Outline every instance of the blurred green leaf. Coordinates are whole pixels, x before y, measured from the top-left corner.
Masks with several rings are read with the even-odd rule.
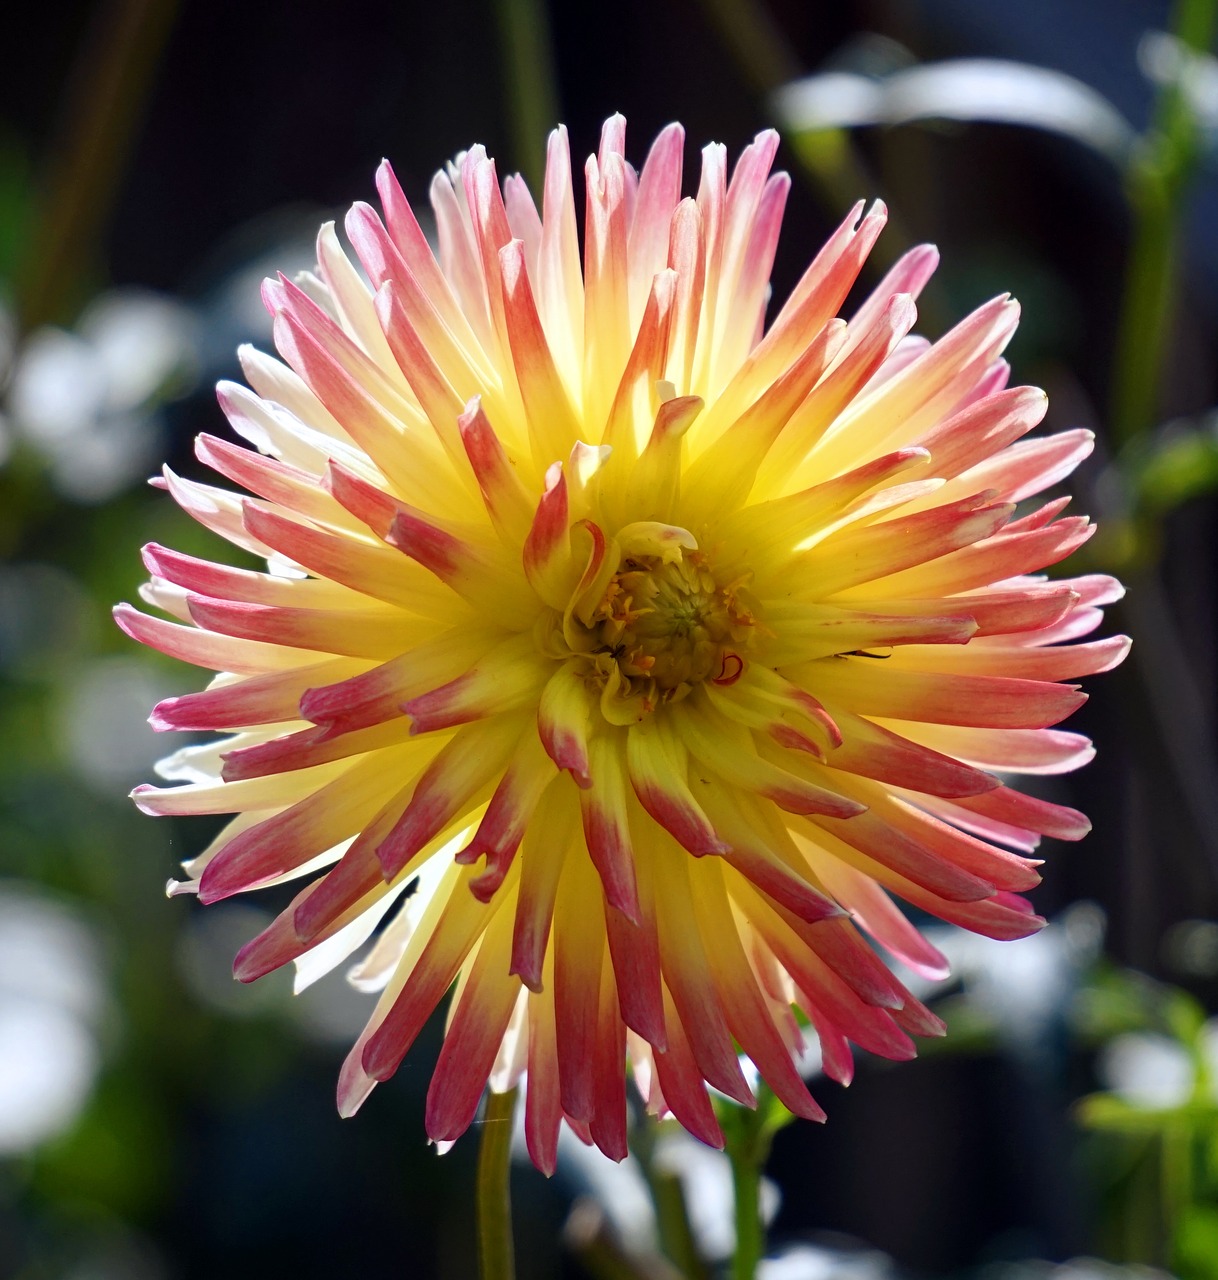
[[[1087,984],[1078,991],[1072,1011],[1072,1017],[1079,1033],[1084,1039],[1093,1042],[1105,1041],[1123,1032],[1147,1029],[1154,1024],[1159,998],[1157,988],[1149,978],[1135,971],[1100,965],[1095,970]]]
[[[1205,1011],[1198,1001],[1186,992],[1179,989],[1170,989],[1164,1002],[1162,1014],[1164,1025],[1169,1034],[1187,1046],[1193,1046],[1202,1032],[1206,1019]]]
[[[768,1087],[758,1089],[758,1119],[764,1137],[768,1140],[775,1134],[792,1123],[796,1118]]]
[[[1197,1280],[1213,1280],[1218,1277],[1218,1209],[1210,1205],[1191,1205],[1182,1212],[1176,1231],[1174,1242],[1174,1264],[1177,1274]]]
[[[32,184],[29,161],[24,148],[11,136],[0,136],[0,296],[7,296],[11,290],[9,286],[28,237],[33,214]]]
[[[1164,1127],[1167,1119],[1178,1114],[1175,1110],[1154,1110],[1137,1107],[1119,1096],[1109,1093],[1097,1093],[1084,1098],[1077,1105],[1077,1115],[1083,1125],[1094,1130],[1149,1137],[1157,1136]]]
[[[991,1010],[983,1007],[965,991],[938,998],[934,1006],[936,1014],[948,1025],[947,1035],[925,1040],[919,1044],[919,1057],[960,1056],[984,1054],[993,1052],[997,1041],[998,1026]]]
[[[48,1198],[66,1200],[77,1199],[104,1207],[126,1219],[139,1217],[172,1200],[175,1190],[172,1179],[169,1122],[157,1094],[128,1062],[104,1081],[79,1123],[58,1142],[50,1144],[36,1157],[35,1182]]]
[[[1126,452],[1121,460],[1135,507],[1146,515],[1163,516],[1190,500],[1218,490],[1218,424],[1213,418],[1200,426],[1174,426],[1140,449]]]

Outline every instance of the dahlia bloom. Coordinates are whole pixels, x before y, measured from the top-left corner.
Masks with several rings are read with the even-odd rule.
[[[1017,939],[1043,925],[1020,893],[1036,884],[1039,837],[1080,838],[1084,816],[1009,788],[1005,776],[1068,771],[1093,754],[1085,738],[1052,728],[1085,698],[1068,680],[1112,667],[1126,652],[1123,637],[1078,643],[1121,589],[1110,577],[1036,577],[1088,538],[1087,519],[1060,516],[1066,500],[1019,506],[1066,475],[1092,446],[1085,430],[1022,440],[1046,409],[1041,390],[1006,387],[1015,302],[991,300],[933,344],[912,336],[916,297],[938,260],[928,245],[905,254],[848,322],[836,317],[886,219],[882,206],[852,209],[766,327],[770,275],[789,178],[770,172],[778,138],[761,133],[728,174],[723,146],[705,148],[697,198],[681,198],[683,131],[666,127],[637,174],[624,157],[624,121],[612,118],[587,166],[582,268],[567,134],[552,133],[540,211],[519,176],[499,184],[494,163],[476,146],[433,179],[438,262],[388,163],[376,175],[383,213],[357,203],[344,223],[369,287],[327,224],[319,234],[317,274],[264,285],[281,362],[248,348],[241,357],[252,390],[222,383],[219,402],[250,449],[204,435],[198,457],[253,497],[165,474],[163,485],[196,520],[267,563],[259,573],[148,546],[146,601],[178,622],[120,607],[119,624],[139,641],[218,673],[206,690],[160,703],[154,726],[227,735],[168,757],[158,772],[181,786],[137,788],[136,803],[149,814],[236,814],[172,889],[209,901],[287,881],[305,882],[288,908],[236,957],[242,981],[295,960],[302,981],[341,962],[380,929],[351,980],[384,993],[340,1073],[339,1109],[349,1115],[397,1066],[449,990],[448,1027],[426,1103],[427,1134],[448,1143],[470,1126],[482,1093],[527,1081],[526,1133],[534,1163],[550,1172],[561,1123],[615,1159],[626,1154],[626,1064],[650,1112],[670,1114],[706,1143],[722,1143],[706,1085],[750,1104],[741,1051],[795,1114],[824,1118],[793,1064],[805,1036],[815,1033],[829,1077],[851,1079],[851,1043],[899,1060],[943,1024],[896,980],[866,938],[919,974],[942,976],[946,966],[893,899],[994,938]]]

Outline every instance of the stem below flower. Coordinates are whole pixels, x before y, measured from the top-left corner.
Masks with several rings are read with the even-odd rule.
[[[515,1273],[510,1190],[510,1152],[518,1090],[513,1089],[504,1093],[488,1093],[483,1120],[477,1171],[477,1212],[480,1280],[514,1280]]]
[[[757,1109],[733,1108],[732,1123],[723,1124],[726,1151],[732,1171],[736,1241],[731,1274],[733,1280],[755,1280],[756,1270],[766,1250],[765,1231],[761,1210],[761,1172],[772,1143],[773,1129],[767,1125],[760,1099]]]
[[[538,144],[557,123],[560,115],[547,7],[541,0],[496,0],[495,8],[499,26],[508,102],[508,116],[516,162],[533,190],[540,191],[544,185],[545,150]]]
[[[704,1280],[709,1274],[707,1266],[700,1257],[690,1221],[682,1182],[679,1175],[669,1170],[653,1168],[649,1177],[649,1182],[657,1217],[658,1230],[663,1254],[674,1263],[685,1280]]]
[[[678,1174],[657,1166],[655,1152],[659,1123],[654,1116],[644,1114],[633,1128],[630,1137],[631,1154],[639,1161],[650,1192],[656,1217],[660,1249],[664,1258],[672,1263],[677,1273],[685,1280],[709,1280],[709,1269],[700,1257],[690,1221],[682,1182]]]
[[[1119,328],[1110,413],[1113,436],[1117,446],[1127,445],[1154,427],[1176,292],[1176,277],[1183,199],[1201,149],[1201,128],[1182,82],[1171,82],[1159,91],[1152,122],[1135,152],[1125,179],[1134,225]],[[1216,13],[1215,0],[1176,0],[1172,30],[1184,47],[1198,54],[1207,53],[1213,41]]]
[[[754,1280],[756,1269],[764,1253],[765,1235],[761,1218],[760,1197],[760,1165],[737,1148],[730,1151],[733,1182],[736,1236],[732,1275],[735,1280]]]

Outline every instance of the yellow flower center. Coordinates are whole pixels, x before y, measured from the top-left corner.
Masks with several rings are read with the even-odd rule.
[[[649,684],[662,698],[682,697],[692,685],[707,679],[731,679],[739,675],[743,661],[731,648],[745,642],[753,618],[739,606],[735,590],[719,586],[700,553],[687,553],[668,563],[655,556],[627,557],[614,575],[593,617],[598,667],[607,672],[607,663],[615,664],[621,676],[630,682],[630,691],[646,692]]]
[[[682,700],[699,683],[735,684],[745,669],[745,652],[752,643],[756,627],[753,611],[742,599],[743,581],[720,583],[700,552],[687,550],[673,558],[645,555],[626,556],[610,579],[602,599],[591,614],[584,651],[588,677],[598,686],[602,711],[612,723],[627,724],[642,719],[663,703]]]

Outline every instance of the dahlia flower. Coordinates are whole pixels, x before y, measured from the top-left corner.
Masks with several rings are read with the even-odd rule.
[[[705,148],[696,198],[682,197],[683,131],[666,127],[638,172],[625,160],[624,121],[614,116],[587,164],[582,265],[567,133],[551,134],[542,204],[475,146],[432,181],[438,260],[387,162],[376,175],[382,213],[356,203],[344,223],[362,275],[329,223],[319,232],[317,273],[264,284],[280,360],[242,350],[249,389],[224,382],[219,402],[248,448],[203,435],[197,456],[252,497],[164,473],[163,485],[197,521],[266,562],[267,572],[214,564],[152,544],[145,600],[176,622],[120,606],[119,624],[137,640],[217,673],[207,689],[160,703],[154,726],[227,735],[168,757],[158,771],[179,786],[135,790],[146,813],[236,815],[172,888],[208,903],[261,887],[303,881],[293,901],[235,960],[244,982],[294,960],[305,982],[377,937],[350,977],[382,996],[340,1073],[338,1108],[349,1115],[393,1072],[448,991],[448,1026],[425,1106],[427,1134],[445,1144],[469,1127],[483,1093],[527,1081],[526,1133],[533,1161],[550,1172],[562,1123],[615,1159],[627,1153],[627,1065],[644,1102],[712,1145],[723,1141],[706,1086],[748,1105],[753,1099],[742,1053],[793,1113],[823,1119],[794,1063],[806,1035],[816,1035],[827,1075],[850,1080],[851,1045],[897,1060],[943,1026],[890,972],[871,942],[919,974],[941,977],[946,965],[893,900],[997,939],[1020,938],[1043,925],[1020,894],[1037,883],[1038,839],[1082,837],[1085,817],[1008,787],[1008,774],[1059,774],[1093,754],[1085,738],[1052,728],[1084,700],[1072,679],[1114,666],[1127,648],[1123,637],[1079,643],[1120,590],[1110,577],[1037,577],[1088,538],[1088,520],[1061,515],[1066,499],[1019,505],[1063,478],[1092,447],[1085,430],[1022,440],[1044,415],[1043,392],[1005,384],[1018,306],[1006,296],[988,302],[933,344],[909,334],[937,251],[923,245],[904,255],[847,321],[836,317],[886,219],[883,206],[853,208],[766,326],[770,276],[789,179],[769,172],[779,140],[766,131],[744,150],[729,179],[723,146]]]

